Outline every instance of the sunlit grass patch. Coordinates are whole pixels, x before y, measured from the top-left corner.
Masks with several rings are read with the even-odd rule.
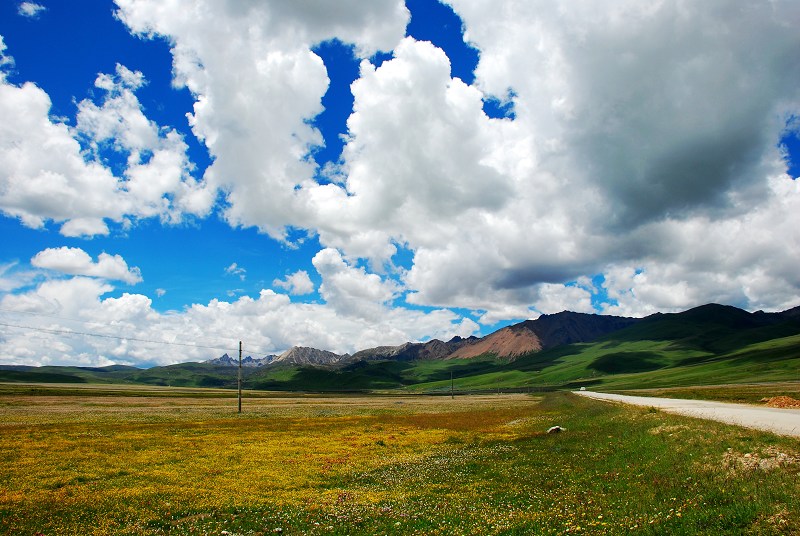
[[[800,529],[798,494],[798,444],[793,440],[646,410],[606,404],[556,393],[541,400],[526,396],[313,398],[251,400],[239,417],[230,401],[181,399],[177,404],[117,402],[94,407],[91,398],[0,407],[0,532],[27,534],[222,534],[477,534],[786,534]],[[555,423],[567,429],[561,434],[545,433]]]

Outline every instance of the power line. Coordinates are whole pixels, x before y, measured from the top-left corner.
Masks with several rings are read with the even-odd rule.
[[[189,343],[162,341],[137,337],[132,337],[104,334],[62,329],[37,327],[0,322],[0,326],[22,329],[53,334],[68,335],[77,335],[100,338],[148,343],[162,345],[177,346],[220,351],[226,352],[235,352],[238,350],[227,347],[204,345]],[[253,353],[266,355],[268,352],[259,351],[255,349],[249,349],[249,352]]]
[[[56,314],[51,314],[38,312],[24,311],[9,309],[0,308],[0,313],[20,314],[39,317],[43,317],[78,322],[83,323],[87,323],[85,320],[76,318],[54,315]]]
[[[187,343],[160,341],[135,337],[131,337],[94,333],[71,330],[63,329],[45,328],[11,324],[0,322],[0,326],[24,329],[54,334],[77,335],[120,340],[141,342],[177,346],[189,347],[229,351],[235,351],[229,348],[202,345]]]
[[[88,320],[45,313],[28,311],[23,311],[0,308],[0,313],[21,314],[37,317],[56,319],[79,323],[85,325],[102,325],[102,323],[94,320]],[[131,337],[112,336],[103,334],[85,333],[72,330],[62,330],[64,331],[54,330],[48,331],[48,328],[41,328],[30,326],[18,326],[0,323],[0,325],[4,325],[12,327],[58,333],[72,333],[107,338],[114,338],[130,340],[140,340],[144,342],[152,342],[160,344],[170,344],[166,341],[157,341],[142,339],[138,339]],[[201,345],[194,343],[175,343],[182,346],[193,346],[214,349],[224,349],[215,346]],[[113,327],[107,324],[106,327]]]

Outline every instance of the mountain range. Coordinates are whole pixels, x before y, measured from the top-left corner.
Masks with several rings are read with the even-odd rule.
[[[382,346],[342,355],[314,348],[295,347],[277,356],[243,358],[243,377],[245,389],[296,391],[376,391],[395,390],[427,392],[468,391],[573,389],[582,386],[611,389],[779,381],[798,381],[800,368],[800,307],[777,313],[749,312],[730,306],[710,304],[678,313],[656,314],[641,319],[562,312],[508,326],[484,337],[456,338],[446,341],[409,342],[398,346]],[[106,367],[0,366],[0,382],[35,383],[87,383],[236,388],[238,359],[225,355],[202,363],[190,362],[146,369],[117,365]],[[216,391],[207,396],[228,396],[222,391]]]
[[[634,324],[642,319],[570,312],[566,311],[551,315],[543,315],[535,320],[528,320],[501,329],[481,338],[476,337],[462,338],[457,336],[445,342],[435,339],[423,343],[409,342],[396,346],[381,346],[358,351],[353,354],[336,354],[329,351],[296,346],[279,355],[269,355],[262,358],[243,357],[242,367],[257,367],[282,364],[303,365],[345,365],[360,361],[373,361],[386,360],[405,361],[451,359],[466,359],[489,354],[503,358],[512,358],[566,344],[590,342],[606,334]],[[204,362],[211,365],[238,366],[238,360],[225,355]]]

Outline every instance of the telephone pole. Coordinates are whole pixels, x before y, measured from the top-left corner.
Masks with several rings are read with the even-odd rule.
[[[454,386],[453,373],[451,370],[451,399],[454,399]]]
[[[242,343],[243,342],[239,341],[239,356],[238,379],[238,413],[242,413]]]

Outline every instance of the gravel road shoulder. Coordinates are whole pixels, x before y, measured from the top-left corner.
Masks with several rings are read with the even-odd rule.
[[[575,394],[595,399],[657,408],[666,412],[717,421],[749,428],[772,432],[779,435],[800,437],[800,409],[789,409],[762,407],[749,405],[700,400],[690,400],[634,396],[594,392],[590,391],[574,391]]]

